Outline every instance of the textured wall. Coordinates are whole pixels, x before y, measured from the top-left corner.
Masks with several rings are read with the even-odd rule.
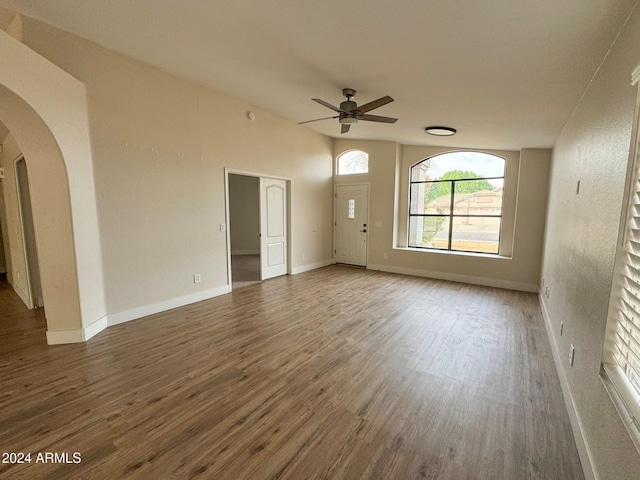
[[[558,351],[567,382],[597,474],[604,480],[638,479],[640,475],[640,458],[621,422],[599,378],[599,373],[626,173],[636,93],[636,89],[630,85],[631,73],[640,60],[640,12],[635,11],[559,138],[554,149],[547,219],[545,249],[542,276],[550,288],[549,298],[542,297],[552,332],[552,342]],[[570,343],[576,347],[574,367],[568,365]],[[564,335],[559,335],[560,321],[564,321]],[[580,181],[580,193],[576,194],[577,181]]]

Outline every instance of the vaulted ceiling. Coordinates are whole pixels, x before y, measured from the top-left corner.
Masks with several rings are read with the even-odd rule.
[[[342,101],[342,87],[357,89],[356,101],[361,104],[388,94],[396,101],[370,113],[400,118],[395,125],[359,122],[343,137],[397,141],[404,144],[514,149],[525,147],[551,147],[638,0],[558,1],[494,0],[453,0],[438,2],[431,0],[324,0],[315,2],[295,0],[187,0],[0,0],[0,5],[45,22],[165,70],[245,100],[296,122],[328,116],[333,112],[310,100],[315,96],[335,105]],[[325,120],[303,126],[333,137],[341,137],[338,120]],[[458,128],[457,136],[442,139],[425,135],[424,126],[443,125]]]

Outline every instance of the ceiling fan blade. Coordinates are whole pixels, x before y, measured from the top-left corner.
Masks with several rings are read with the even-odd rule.
[[[339,118],[339,116],[333,116],[329,117],[325,117],[311,120],[300,122],[297,123],[299,124],[304,124],[319,121],[328,119],[332,119]]]
[[[341,134],[343,134],[349,132],[350,126],[352,125],[348,124],[342,124],[341,127]]]
[[[394,101],[393,97],[385,96],[378,99],[358,107],[355,111],[356,113],[361,114],[380,107]]]
[[[321,99],[315,98],[312,99],[312,100],[320,104],[337,112],[343,112],[337,107],[336,107]]]
[[[367,114],[362,114],[364,115],[359,115],[357,116],[358,120],[371,121],[375,122],[390,123],[394,123],[399,119],[390,117],[382,116]]]

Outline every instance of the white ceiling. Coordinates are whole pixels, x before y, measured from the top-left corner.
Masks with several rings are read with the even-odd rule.
[[[388,94],[396,101],[369,113],[399,117],[395,125],[359,122],[343,137],[400,141],[404,144],[516,149],[527,147],[551,147],[638,0],[447,0],[318,0],[186,0],[0,0],[0,5],[38,19],[175,74],[212,87],[297,122],[332,115],[331,111],[310,100],[316,96],[336,105],[342,101],[341,88],[348,87],[358,90],[355,100],[362,104]],[[424,134],[425,125],[450,125],[460,132],[455,137],[440,139]],[[326,135],[340,137],[338,120],[327,120],[306,125]]]

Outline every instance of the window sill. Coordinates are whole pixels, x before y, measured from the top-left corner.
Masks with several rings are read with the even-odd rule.
[[[638,452],[640,453],[640,432],[638,423],[629,407],[630,404],[637,404],[637,398],[633,398],[629,393],[619,389],[617,385],[624,385],[626,380],[623,375],[619,373],[615,367],[611,367],[603,363],[600,370],[600,378],[608,394],[624,425]]]
[[[407,251],[431,254],[440,255],[445,255],[462,256],[469,257],[484,258],[498,260],[510,260],[513,258],[510,256],[503,256],[495,254],[479,253],[474,252],[452,251],[446,250],[428,249],[409,247],[393,247],[393,250],[403,251]]]

